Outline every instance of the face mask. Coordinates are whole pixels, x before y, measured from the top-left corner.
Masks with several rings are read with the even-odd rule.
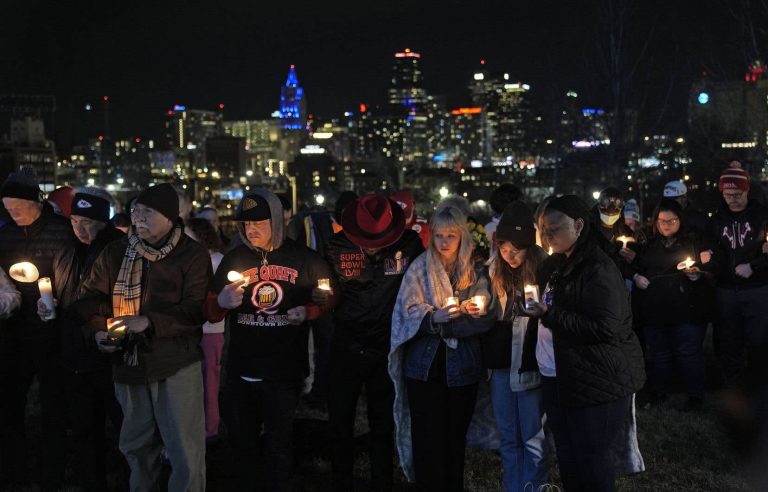
[[[608,215],[601,213],[600,214],[600,218],[603,223],[609,226],[613,225],[618,221],[621,216],[621,214],[612,215]]]

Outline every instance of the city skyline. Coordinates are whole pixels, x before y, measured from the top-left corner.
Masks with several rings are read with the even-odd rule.
[[[360,103],[374,104],[386,102],[393,54],[408,47],[422,54],[423,84],[430,94],[445,95],[449,107],[467,106],[470,100],[468,85],[482,58],[490,71],[509,72],[512,78],[530,83],[534,100],[545,102],[568,90],[578,91],[586,107],[609,106],[612,102],[605,97],[605,69],[600,67],[602,36],[592,32],[609,25],[602,1],[578,2],[574,5],[485,2],[398,3],[357,7],[334,3],[321,7],[296,1],[287,8],[267,5],[256,9],[243,1],[202,8],[171,2],[150,9],[140,1],[134,10],[114,5],[78,11],[64,6],[35,4],[19,7],[20,19],[34,20],[39,30],[20,29],[24,22],[3,21],[3,93],[55,94],[58,103],[55,132],[59,146],[82,140],[81,128],[85,104],[97,105],[102,95],[109,95],[112,134],[156,138],[162,134],[162,114],[175,103],[206,110],[225,103],[226,119],[263,119],[279,108],[279,88],[290,65],[294,64],[307,94],[308,112],[327,119],[357,108]],[[628,104],[645,106],[651,114],[643,122],[644,128],[677,131],[685,127],[687,93],[705,68],[715,77],[738,78],[748,62],[748,55],[727,56],[745,52],[744,34],[729,30],[728,8],[713,0],[702,2],[675,2],[674,7],[651,1],[632,8],[625,20],[633,35],[652,33],[647,39],[627,39],[626,61],[642,61],[627,78]]]

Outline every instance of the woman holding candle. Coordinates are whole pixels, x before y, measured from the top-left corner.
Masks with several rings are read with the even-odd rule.
[[[528,310],[529,315],[539,318],[536,357],[542,377],[544,408],[554,436],[560,472],[566,491],[612,492],[617,468],[627,471],[640,471],[644,467],[637,446],[633,412],[633,395],[644,383],[642,351],[631,326],[631,315],[628,296],[622,276],[614,263],[599,247],[586,204],[576,196],[568,195],[552,199],[540,221],[540,232],[555,253],[540,268],[538,284],[544,287],[541,301]],[[617,456],[623,463],[616,463]]]
[[[653,238],[639,251],[634,267],[638,270],[633,279],[637,288],[639,322],[643,328],[646,343],[652,404],[664,400],[667,384],[671,376],[673,361],[677,361],[685,377],[688,399],[686,410],[697,410],[701,409],[705,381],[703,343],[708,316],[707,289],[709,285],[693,262],[699,255],[699,244],[686,232],[683,221],[683,209],[675,200],[664,198],[653,212]]]
[[[430,222],[431,240],[428,250],[415,259],[407,271],[399,292],[393,313],[389,371],[396,388],[395,413],[397,447],[406,476],[415,480],[422,490],[463,490],[464,457],[467,432],[475,406],[478,384],[483,374],[479,335],[489,329],[497,317],[497,305],[492,301],[484,312],[472,299],[473,295],[491,299],[489,280],[484,266],[473,267],[472,252],[474,244],[466,226],[467,217],[458,207],[448,205],[437,209]]]
[[[495,245],[489,264],[493,293],[500,308],[498,321],[483,339],[483,356],[486,367],[492,369],[491,384],[491,396],[496,423],[501,437],[501,453],[504,472],[503,484],[505,492],[523,492],[529,483],[534,491],[547,482],[548,468],[544,430],[544,413],[540,377],[535,354],[538,321],[520,312],[524,286],[535,287],[537,267],[548,257],[543,249],[535,244],[536,234],[530,209],[522,201],[515,201],[506,207],[498,223],[495,235]]]

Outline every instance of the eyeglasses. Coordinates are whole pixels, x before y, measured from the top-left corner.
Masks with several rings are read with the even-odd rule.
[[[678,224],[680,220],[678,219],[680,218],[675,218],[667,220],[661,219],[660,218],[656,220],[659,225],[670,226],[672,226]]]
[[[132,218],[141,220],[145,221],[153,217],[155,213],[155,210],[148,208],[135,206],[131,209],[130,213]]]

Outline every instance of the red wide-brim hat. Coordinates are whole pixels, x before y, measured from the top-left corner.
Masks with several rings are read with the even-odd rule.
[[[405,215],[400,206],[394,201],[382,195],[373,194],[361,197],[348,205],[344,210],[341,221],[344,232],[351,242],[363,248],[382,248],[393,244],[398,241],[404,232],[405,226]]]

